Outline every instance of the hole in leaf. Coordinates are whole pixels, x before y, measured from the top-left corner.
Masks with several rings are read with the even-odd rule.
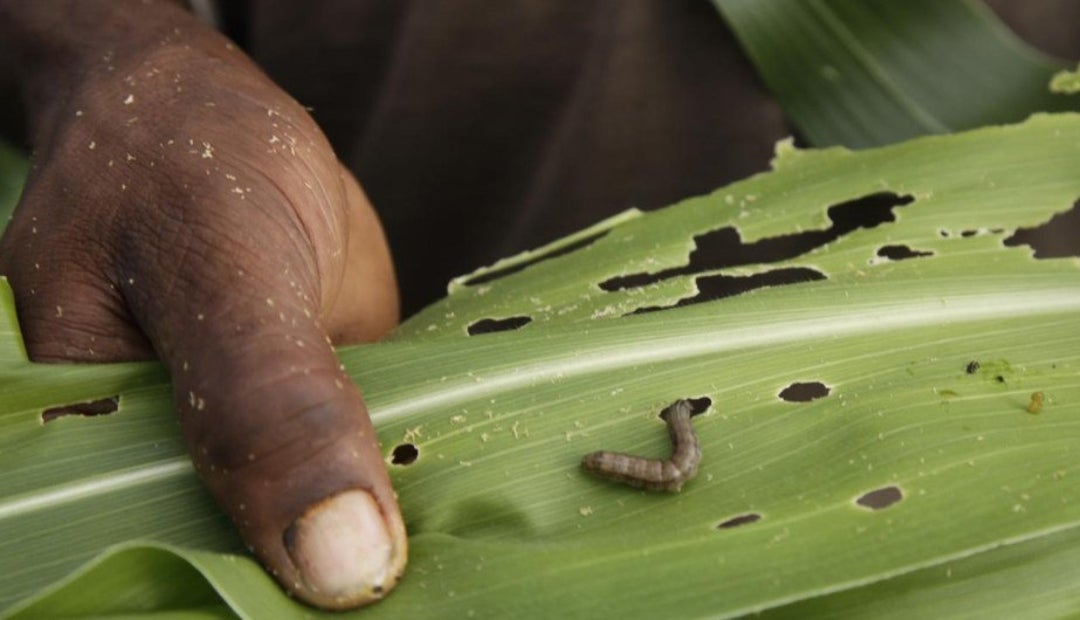
[[[467,329],[469,336],[478,335],[482,334],[516,330],[526,325],[532,321],[531,317],[525,316],[515,316],[501,319],[486,318],[476,321],[469,325]]]
[[[411,443],[403,443],[394,447],[392,454],[391,463],[397,465],[409,465],[413,463],[417,460],[419,453],[418,447]]]
[[[691,406],[690,417],[695,417],[705,412],[712,404],[712,398],[706,397],[679,399],[659,412],[658,417],[665,420],[666,419],[664,414],[682,400],[689,402]]]
[[[748,513],[729,518],[716,526],[719,529],[729,529],[759,521],[762,517],[762,515],[755,513]]]
[[[609,231],[602,232],[583,238],[559,248],[523,261],[519,263],[472,277],[463,283],[467,286],[472,286],[485,284],[523,270],[543,261],[559,257],[570,253],[588,246],[607,235]]]
[[[791,384],[779,392],[779,397],[784,400],[790,402],[807,402],[825,397],[830,394],[830,389],[824,384],[815,380],[814,382],[796,382]]]
[[[75,415],[90,417],[110,414],[118,410],[119,395],[85,402],[54,407],[43,410],[41,414],[42,422],[47,423],[64,416]]]
[[[961,231],[960,235],[964,238],[969,238],[974,236],[978,234],[978,230],[971,229],[969,230],[965,230]]]
[[[1020,228],[1011,236],[1004,240],[1004,245],[1011,247],[1022,245],[1027,245],[1033,248],[1035,258],[1057,258],[1075,256],[1080,256],[1080,201],[1077,201],[1068,211],[1054,215],[1049,221],[1040,226],[1032,228]]]
[[[667,306],[654,306],[639,308],[630,314],[639,314],[711,301],[744,293],[757,289],[827,279],[825,275],[814,269],[799,267],[779,269],[763,273],[746,276],[711,275],[697,278],[698,295],[681,299],[675,304]]]
[[[712,399],[708,397],[701,397],[697,398],[686,399],[690,402],[692,408],[691,411],[691,417],[699,415],[705,412],[712,404]]]
[[[933,256],[933,252],[929,251],[924,251],[914,250],[906,245],[887,245],[878,249],[877,256],[894,261],[898,261],[908,259],[922,257]]]
[[[687,265],[652,273],[640,273],[610,278],[599,285],[605,292],[645,286],[673,277],[738,266],[776,262],[792,259],[833,241],[843,235],[860,228],[871,229],[882,223],[896,221],[892,208],[909,204],[915,200],[911,195],[901,196],[888,191],[869,195],[829,207],[827,213],[832,223],[828,229],[767,238],[748,244],[743,244],[737,230],[730,226],[695,236],[695,248],[691,253]]]
[[[873,510],[879,510],[889,507],[903,499],[903,495],[902,491],[898,486],[890,485],[890,486],[879,488],[868,492],[856,499],[856,503],[861,506]]]

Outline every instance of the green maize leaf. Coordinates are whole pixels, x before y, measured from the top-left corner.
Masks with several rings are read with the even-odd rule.
[[[1077,568],[1080,564],[1080,529],[1074,528],[1022,543],[1005,546],[958,561],[920,570],[894,579],[830,596],[812,599],[765,612],[762,617],[771,620],[827,617],[836,619],[873,617],[882,619],[923,617],[956,618],[1053,618],[1076,617],[1080,612],[1080,583],[1077,579]]]
[[[1014,36],[984,5],[973,0],[859,0],[712,0],[786,113],[810,144],[824,146],[839,144],[857,148],[886,144],[926,134],[951,132],[991,124],[1017,122],[1035,110],[1050,111],[1077,110],[1077,102],[1049,91],[1045,86],[1061,64],[1037,53]]]
[[[891,604],[984,615],[1019,609],[1061,616],[1080,607],[1075,558],[1080,552],[1080,478],[1074,466],[1080,445],[1080,260],[1029,248],[1023,228],[1069,228],[1080,190],[1080,114],[1037,115],[1023,124],[922,139],[869,151],[779,149],[772,171],[650,214],[630,212],[578,237],[458,280],[449,296],[403,325],[390,342],[340,349],[341,360],[365,390],[410,531],[411,559],[406,578],[390,597],[357,617],[729,617],[761,610],[803,617],[875,613]],[[165,611],[172,615],[295,618],[322,615],[287,599],[244,553],[227,523],[200,489],[179,442],[165,375],[157,364],[42,366],[23,361],[9,294],[5,294],[0,334],[0,552],[0,604],[10,618],[55,617],[81,610],[104,616]],[[662,457],[669,448],[658,410],[680,397],[711,399],[706,411],[694,419],[705,452],[698,476],[678,494],[649,494],[586,476],[579,468],[581,454],[602,448]],[[66,416],[42,425],[42,408],[120,395],[119,411],[99,417]],[[718,283],[752,291],[680,306]],[[794,403],[786,387],[818,383],[826,395]],[[470,327],[510,318],[505,332],[470,336]],[[710,263],[693,250],[717,242],[730,250]],[[391,462],[403,443],[418,450],[411,465]],[[180,593],[160,588],[161,574],[185,585]],[[1029,413],[1035,391],[1043,395],[1042,407]],[[852,216],[862,218],[862,227],[842,226]]]
[[[142,546],[136,545],[120,547],[83,567],[74,575],[50,588],[50,595],[32,608],[22,611],[22,617],[61,618],[122,616],[126,618],[143,614],[156,618],[228,619],[237,617],[197,569],[199,554],[165,547]]]

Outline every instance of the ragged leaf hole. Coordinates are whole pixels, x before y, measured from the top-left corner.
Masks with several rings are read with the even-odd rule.
[[[413,443],[402,443],[394,447],[392,451],[391,463],[397,465],[409,465],[415,462],[419,455],[419,450]]]
[[[748,276],[735,276],[719,275],[703,276],[696,279],[698,293],[693,296],[681,299],[677,303],[667,306],[652,306],[639,308],[630,314],[640,314],[712,301],[749,292],[757,289],[823,280],[828,279],[824,274],[814,269],[799,267],[778,269]]]
[[[855,500],[857,505],[873,510],[879,510],[887,508],[897,503],[903,499],[904,495],[900,487],[893,485],[872,490],[863,494]]]
[[[935,254],[931,251],[922,251],[913,249],[906,245],[887,245],[877,249],[876,256],[893,261],[897,261],[930,256]]]
[[[831,206],[826,210],[832,225],[826,230],[816,230],[765,238],[751,243],[743,243],[739,231],[729,226],[694,236],[695,246],[686,265],[653,273],[638,273],[611,278],[599,284],[600,288],[608,292],[647,286],[674,277],[734,267],[778,262],[792,259],[825,245],[859,228],[870,229],[884,223],[896,221],[892,208],[910,205],[915,199],[910,195],[900,195],[890,192],[880,192]]]
[[[779,392],[778,396],[783,400],[789,402],[808,402],[822,398],[829,395],[831,391],[830,388],[820,381],[812,381],[810,382],[795,382],[789,385]]]
[[[730,529],[744,525],[754,523],[762,519],[762,515],[758,513],[746,513],[729,518],[717,525],[717,529]]]
[[[518,329],[532,322],[532,318],[528,316],[513,316],[500,319],[490,318],[486,318],[475,321],[468,326],[467,331],[470,336],[507,331],[512,331]]]
[[[559,257],[584,248],[592,244],[607,235],[609,231],[601,232],[578,240],[561,247],[509,266],[477,275],[463,282],[467,286],[474,286],[488,283],[524,270],[541,262]]]
[[[1040,259],[1080,256],[1080,199],[1069,210],[1055,215],[1048,221],[1042,225],[1030,228],[1020,228],[1011,236],[1005,239],[1003,243],[1008,247],[1027,245],[1033,249],[1035,258]]]
[[[712,404],[712,398],[705,396],[695,398],[685,398],[691,404],[691,417],[697,416],[707,411]]]
[[[117,395],[106,398],[48,408],[42,411],[41,418],[43,423],[48,423],[61,417],[70,416],[96,417],[113,413],[118,410],[120,397]]]

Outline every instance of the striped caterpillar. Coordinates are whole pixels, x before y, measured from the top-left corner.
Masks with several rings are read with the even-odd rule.
[[[680,490],[683,484],[695,476],[701,456],[701,449],[691,423],[693,404],[688,400],[682,398],[661,412],[660,417],[666,422],[673,447],[672,456],[665,460],[645,458],[627,454],[603,451],[595,452],[585,455],[582,460],[582,467],[587,471],[598,476],[648,490],[673,492]]]

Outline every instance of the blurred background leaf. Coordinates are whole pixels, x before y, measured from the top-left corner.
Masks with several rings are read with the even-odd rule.
[[[1064,65],[1031,49],[1006,28],[982,3],[972,0],[861,0],[855,3],[847,0],[713,0],[784,112],[808,143],[815,146],[844,145],[856,149],[902,141],[921,135],[950,132],[987,125],[1018,122],[1034,111],[1077,110],[1077,102],[1048,90],[1047,83]]]

